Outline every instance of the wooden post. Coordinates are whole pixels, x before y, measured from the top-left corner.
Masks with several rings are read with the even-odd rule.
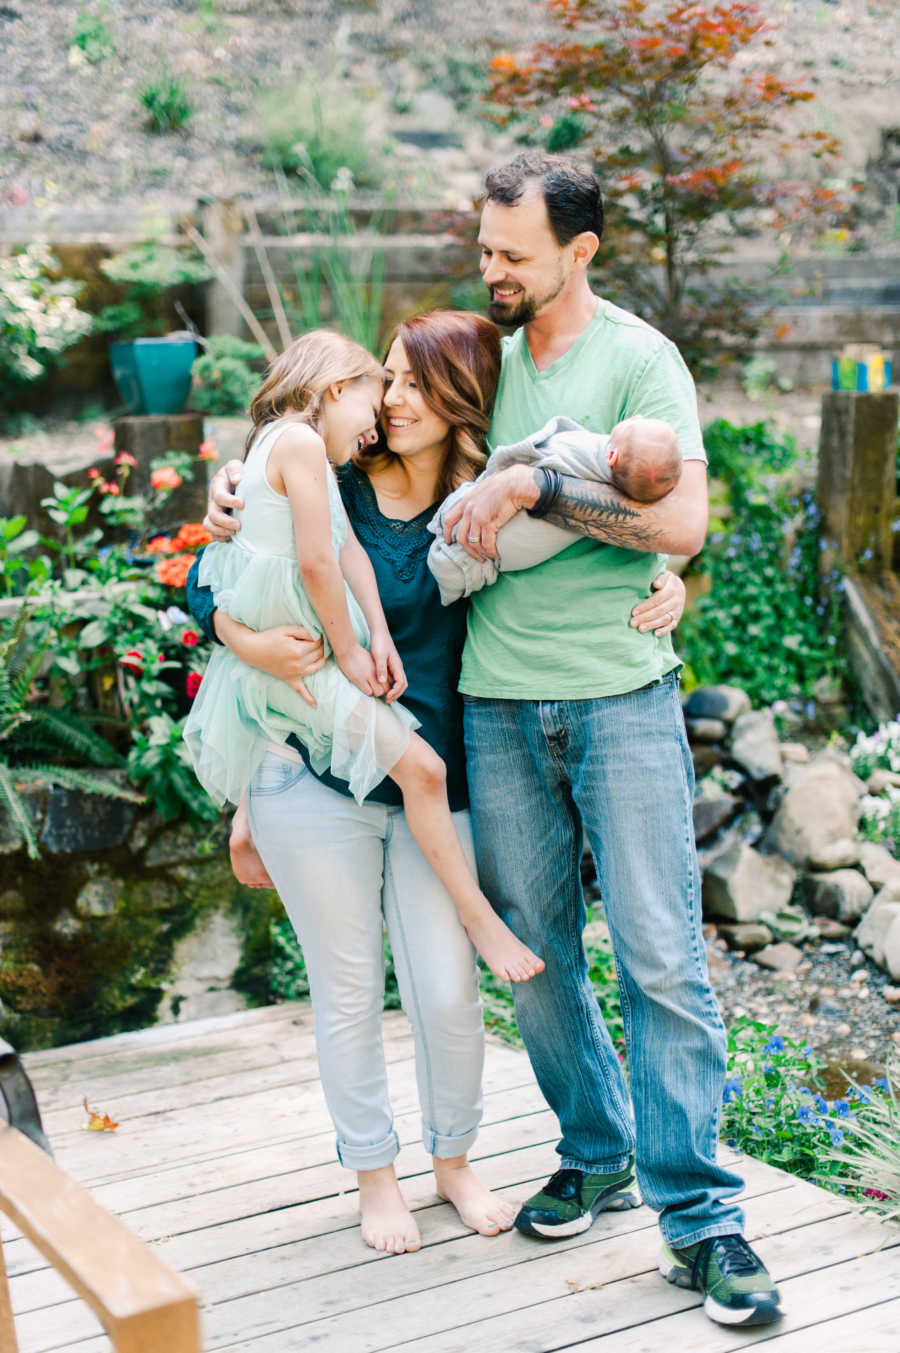
[[[0,1240],[0,1353],[19,1353],[12,1311],[5,1260],[2,1249],[2,1240]]]
[[[114,443],[116,452],[126,451],[138,461],[134,470],[128,487],[145,494],[150,492],[151,462],[171,452],[185,452],[195,457],[203,438],[203,418],[201,414],[185,413],[176,415],[128,416],[114,421]],[[196,466],[194,481],[185,482],[171,494],[154,526],[156,532],[176,528],[183,523],[201,521],[206,512],[207,492],[206,462],[200,461]]]
[[[243,295],[244,279],[244,254],[242,243],[244,228],[243,215],[236,203],[230,200],[214,200],[201,207],[202,233],[222,272],[231,282],[230,288],[217,276],[210,282],[207,297],[207,333],[242,336],[244,321],[233,298],[234,293]]]
[[[851,391],[831,391],[823,397],[818,476],[818,501],[822,516],[822,534],[826,544],[822,566],[828,571],[836,561],[846,568],[876,575],[892,567],[893,525],[896,509],[896,481],[898,392],[862,393]]]

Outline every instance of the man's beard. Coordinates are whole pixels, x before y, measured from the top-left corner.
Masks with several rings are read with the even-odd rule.
[[[515,298],[509,301],[498,301],[494,299],[492,290],[488,308],[489,317],[499,325],[507,327],[520,326],[534,320],[541,310],[557,298],[565,286],[567,279],[561,268],[551,288],[541,296],[523,291]]]

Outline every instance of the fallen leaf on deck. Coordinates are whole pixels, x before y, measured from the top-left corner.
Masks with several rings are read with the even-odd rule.
[[[118,1127],[118,1123],[112,1120],[109,1115],[90,1108],[85,1097],[83,1100],[83,1105],[86,1112],[89,1116],[89,1120],[86,1126],[86,1130],[99,1131],[113,1131]]]

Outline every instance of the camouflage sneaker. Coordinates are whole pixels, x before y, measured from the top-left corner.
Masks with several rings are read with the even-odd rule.
[[[634,1184],[633,1159],[622,1170],[609,1174],[595,1174],[569,1168],[557,1171],[540,1192],[528,1199],[519,1212],[514,1224],[522,1233],[544,1239],[563,1239],[586,1231],[600,1212],[624,1210],[640,1206],[640,1198],[629,1188]]]
[[[779,1293],[764,1265],[746,1241],[738,1234],[710,1237],[686,1249],[674,1250],[664,1243],[659,1262],[659,1270],[669,1282],[681,1287],[695,1289],[705,1294],[704,1311],[711,1320],[724,1325],[762,1325],[772,1323],[782,1316]]]

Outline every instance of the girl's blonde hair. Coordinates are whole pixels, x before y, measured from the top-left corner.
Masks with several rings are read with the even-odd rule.
[[[265,381],[250,405],[251,428],[245,444],[244,458],[261,428],[280,418],[289,417],[317,428],[325,395],[332,384],[368,377],[382,379],[383,367],[362,345],[332,331],[319,329],[310,331],[295,340],[270,365]]]
[[[427,406],[450,425],[449,442],[439,479],[438,498],[443,498],[463,482],[473,480],[486,464],[486,439],[500,372],[501,346],[498,328],[490,321],[474,312],[439,310],[401,322],[389,341],[388,350],[396,339],[402,343],[413,376]],[[396,459],[380,439],[377,445],[363,450],[353,459],[364,469],[379,469]]]

